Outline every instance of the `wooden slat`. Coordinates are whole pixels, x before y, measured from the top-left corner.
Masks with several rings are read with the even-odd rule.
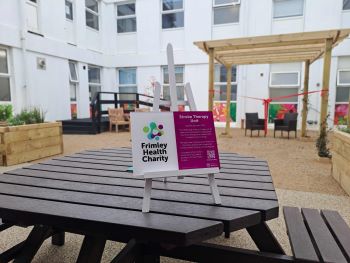
[[[133,238],[142,239],[146,238],[151,242],[175,244],[176,245],[187,245],[197,243],[219,235],[223,232],[223,224],[220,222],[190,218],[149,213],[148,214],[120,209],[114,209],[49,201],[36,199],[5,195],[0,195],[0,214],[4,219],[20,221],[33,224],[44,224],[49,222],[53,225],[58,225],[64,229],[69,229],[74,233],[92,233],[97,236],[104,235],[107,239],[124,242]]]
[[[107,177],[116,177],[116,175],[122,177],[126,177],[130,178],[131,173],[124,173],[122,172],[118,173],[111,171],[95,170],[82,168],[66,167],[59,166],[55,165],[40,164],[36,164],[29,167],[25,167],[24,169],[28,169],[48,171],[65,172],[80,174],[93,175]],[[271,176],[243,174],[237,173],[220,173],[215,176],[218,182],[235,180],[240,181],[263,182],[272,182]],[[194,176],[189,176],[184,179],[187,180],[186,178],[203,178],[207,179],[207,175],[198,175]],[[134,178],[142,180],[142,178],[136,177]],[[181,182],[183,181],[178,181]],[[221,184],[224,185],[226,184]]]
[[[72,191],[53,189],[43,188],[28,186],[0,183],[0,194],[10,195],[68,203],[88,205],[99,207],[115,208],[136,211],[141,211],[142,203],[142,198],[136,198],[121,196],[115,196],[103,194],[96,194]],[[218,221],[223,221],[226,230],[232,230],[234,225],[242,220],[246,220],[248,222],[241,223],[240,226],[246,227],[251,225],[258,224],[261,220],[260,212],[238,209],[225,208],[216,206],[193,204],[187,204],[176,202],[153,200],[151,212],[155,213],[180,216],[203,219]]]
[[[42,177],[35,178],[29,178],[26,176],[16,176],[5,174],[0,177],[0,181],[3,182],[17,184],[25,184],[34,186],[37,185],[42,187],[64,189],[75,189],[75,191],[108,193],[120,196],[143,197],[143,189],[144,185],[138,185],[138,187],[127,186],[103,185],[99,185],[94,182],[94,178],[90,179],[90,183],[69,180],[69,174],[66,178],[62,176],[65,174],[60,174],[53,181],[52,178],[55,177],[51,175],[51,180],[47,180]],[[264,218],[272,218],[278,214],[278,202],[275,200],[258,199],[242,197],[222,196],[222,207],[234,208],[261,211]],[[198,204],[213,205],[212,197],[209,192],[205,194],[198,192],[189,192],[169,191],[164,185],[162,190],[155,186],[152,190],[152,199],[157,200],[155,199],[180,202]],[[250,190],[249,194],[252,195],[258,191]],[[65,179],[68,179],[67,181],[60,181]],[[85,180],[88,181],[89,178]]]
[[[55,160],[67,161],[85,163],[101,164],[110,165],[117,166],[115,165],[126,166],[132,166],[132,161],[130,158],[128,161],[120,160],[107,160],[86,158],[82,157],[78,158],[79,157],[75,157],[65,156],[67,157],[52,158]],[[235,169],[240,168],[238,169],[248,170],[269,171],[269,168],[266,166],[253,166],[242,164],[239,165],[227,163],[222,163],[220,168],[227,169]]]
[[[190,192],[194,190],[191,188],[196,186],[196,190],[203,192],[207,192],[207,183],[201,182],[201,179],[192,178],[188,178],[183,181],[179,180],[170,179],[168,184],[165,184],[155,181],[154,187],[165,187],[169,190],[189,191]],[[273,183],[269,182],[260,182],[238,181],[232,180],[228,183],[228,182],[220,179],[220,184],[228,184],[232,187],[250,189],[265,190],[270,191],[274,191]],[[114,178],[101,178],[101,183],[109,179],[108,183],[109,182],[114,182],[114,184],[119,185],[143,185],[144,180],[133,178],[133,175],[130,173],[113,170],[115,174]],[[226,195],[230,195],[230,188],[222,188],[220,190],[222,194]],[[192,183],[185,183],[191,181],[192,179]],[[79,169],[84,167],[78,166]],[[77,167],[76,165],[72,167]],[[198,183],[194,183],[197,181]],[[195,186],[191,185],[195,184]]]
[[[321,213],[326,223],[337,243],[338,244],[347,260],[350,262],[350,229],[349,227],[339,213],[335,211],[326,210],[322,210]]]
[[[130,161],[129,157],[109,156],[104,156],[93,154],[77,153],[75,154],[66,156],[66,157],[73,158],[80,158],[96,160],[101,160],[120,161]],[[221,159],[220,161],[221,165],[226,164],[233,164],[238,166],[241,165],[259,166],[268,167],[267,162],[265,161],[256,161],[256,162],[238,159],[234,160],[236,159],[231,160]]]
[[[315,250],[303,220],[301,213],[299,209],[295,207],[284,207],[283,210],[285,220],[288,234],[293,254],[296,259],[302,261],[311,261],[318,262],[318,257]]]
[[[346,263],[348,262],[345,258],[333,237],[322,218],[318,210],[305,208],[301,210],[307,227],[313,239],[314,243],[317,247],[317,251],[320,256],[324,262],[329,263],[333,262],[342,263]]]

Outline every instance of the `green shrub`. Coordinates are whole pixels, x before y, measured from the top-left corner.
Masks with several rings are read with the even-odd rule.
[[[0,105],[0,121],[6,121],[12,117],[12,111],[13,113],[12,105],[8,105],[8,104],[6,105]]]
[[[339,130],[343,132],[348,133],[350,134],[350,128],[346,127],[344,128],[339,128]]]
[[[39,108],[33,107],[35,108],[27,109],[23,109],[20,113],[16,115],[8,121],[9,125],[12,126],[28,124],[32,124],[43,123],[45,120],[45,115],[43,111],[42,112]]]
[[[318,140],[317,138],[316,147],[318,152],[318,156],[320,157],[324,157],[331,158],[331,155],[330,150],[328,147],[329,140],[328,139],[328,131],[326,127],[326,129],[322,129],[322,127],[320,133]],[[323,122],[321,126],[321,128],[324,124],[327,128],[327,123],[328,115],[327,117]]]

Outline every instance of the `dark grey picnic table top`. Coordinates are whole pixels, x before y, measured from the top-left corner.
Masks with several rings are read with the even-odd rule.
[[[63,157],[58,157],[22,168],[4,173],[0,177],[0,219],[18,225],[44,225],[62,231],[101,237],[108,240],[127,242],[133,239],[156,244],[170,244],[174,246],[187,246],[200,243],[223,233],[228,237],[230,232],[246,228],[260,250],[277,253],[282,251],[264,221],[278,217],[279,207],[277,198],[267,162],[253,157],[230,153],[220,153],[221,171],[215,176],[222,199],[222,206],[214,205],[208,184],[207,176],[187,176],[183,179],[169,178],[166,183],[160,180],[153,181],[151,212],[146,214],[141,212],[144,184],[144,180],[126,171],[132,164],[130,148],[112,148],[108,149],[86,151]]]

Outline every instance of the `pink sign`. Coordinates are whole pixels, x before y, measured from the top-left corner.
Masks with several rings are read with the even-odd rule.
[[[178,159],[179,170],[209,168],[220,168],[220,164],[215,130],[212,112],[174,112],[174,118],[176,142]]]

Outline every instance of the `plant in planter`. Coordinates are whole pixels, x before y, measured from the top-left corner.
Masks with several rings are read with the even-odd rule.
[[[318,156],[320,157],[331,158],[331,155],[330,150],[328,147],[329,140],[328,139],[328,130],[326,129],[321,129],[321,131],[316,143],[316,147],[318,151]],[[323,124],[326,124],[328,117],[327,115],[327,117],[323,122]]]
[[[6,104],[8,105],[0,105],[0,123],[2,124],[6,124],[7,126],[7,120],[11,118],[12,116],[12,114],[13,110],[12,105]]]
[[[24,109],[18,114],[8,120],[9,126],[14,126],[27,124],[31,124],[44,123],[45,119],[45,113],[41,110],[39,108],[33,107],[35,108],[28,109]]]

